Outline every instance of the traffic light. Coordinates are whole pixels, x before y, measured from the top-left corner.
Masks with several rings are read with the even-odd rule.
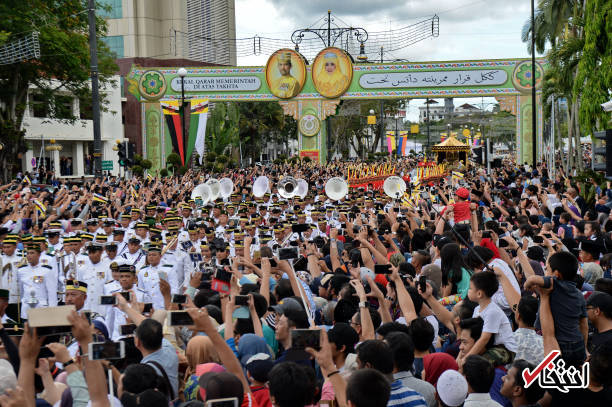
[[[128,149],[127,150],[127,167],[131,167],[135,164],[134,160],[134,156],[136,149],[135,143],[126,143]]]
[[[592,169],[596,171],[601,171],[605,173],[606,178],[612,180],[612,129],[608,129],[603,131],[594,132],[594,138],[595,138],[593,146],[592,163]]]
[[[118,144],[118,158],[119,166],[126,166],[128,157],[127,154],[126,148],[127,144],[122,142]]]

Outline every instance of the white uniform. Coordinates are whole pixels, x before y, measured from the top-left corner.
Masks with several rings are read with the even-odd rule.
[[[112,279],[112,277],[108,261],[102,260],[95,265],[89,258],[84,264],[77,264],[77,280],[87,283],[87,298],[84,308],[96,312],[101,315],[105,315],[106,310],[104,306],[99,305],[99,297],[104,294],[104,286],[106,282]]]
[[[17,275],[19,266],[25,264],[25,258],[18,255],[16,251],[11,257],[4,254],[0,255],[2,266],[0,283],[0,287],[9,290],[9,304],[15,304],[19,302],[18,280]]]
[[[145,254],[142,250],[138,249],[135,253],[131,253],[128,251],[124,252],[120,257],[122,263],[136,266],[141,262],[145,262],[143,261],[147,258]]]
[[[37,302],[36,307],[57,306],[57,275],[55,275],[51,266],[47,265],[43,265],[39,262],[35,267],[29,264],[23,265],[18,268],[18,282],[22,305],[21,314],[22,318],[27,319],[27,312],[30,307],[29,303],[31,298],[36,298]]]
[[[149,265],[141,268],[138,273],[138,287],[146,292],[147,302],[152,302],[155,309],[165,309],[164,299],[159,287],[159,282],[160,278],[159,273],[164,271],[167,275],[167,280],[170,285],[172,294],[179,294],[179,288],[177,275],[174,264],[160,264],[156,266]]]
[[[107,314],[106,322],[109,329],[110,340],[116,341],[124,337],[120,333],[120,326],[127,323],[127,315],[117,307],[110,307],[110,308]],[[146,292],[143,290],[134,286],[132,289],[136,296],[136,300],[141,303],[144,302],[147,296]],[[119,285],[119,288],[111,292],[111,294],[123,291]]]

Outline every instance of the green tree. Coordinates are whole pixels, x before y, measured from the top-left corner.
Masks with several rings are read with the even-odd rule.
[[[81,98],[90,98],[90,64],[88,38],[88,26],[86,2],[79,0],[2,0],[0,4],[0,41],[4,40],[8,42],[21,38],[33,31],[39,31],[40,51],[40,58],[23,61],[9,65],[0,66],[0,139],[3,145],[0,155],[4,181],[8,180],[10,173],[20,168],[19,156],[27,149],[24,138],[23,118],[27,103],[29,87],[35,86],[43,104],[53,107],[57,91],[67,91]],[[99,77],[102,86],[111,82],[111,77],[118,69],[108,47],[99,39],[107,33],[107,23],[101,18],[97,18],[96,24],[98,41]],[[50,108],[48,117],[56,118],[57,108]],[[78,117],[62,117],[63,120],[76,121]],[[105,101],[103,92],[100,97],[103,106]]]
[[[610,114],[603,111],[600,105],[610,99],[610,89],[612,89],[612,2],[608,0],[589,0],[586,4],[584,19],[584,46],[577,68],[576,79],[573,84],[573,91],[574,101],[580,99],[579,119],[584,131],[591,132],[596,129],[605,127],[610,119]]]
[[[253,161],[257,161],[262,148],[268,141],[272,141],[272,137],[271,133],[276,135],[277,141],[282,139],[282,133],[285,126],[290,124],[289,118],[285,116],[281,107],[277,102],[243,102],[239,104],[240,114],[240,138],[242,142],[243,154],[250,156]],[[286,129],[285,132],[289,132],[292,129]]]
[[[235,103],[216,103],[213,110],[208,119],[206,133],[206,143],[207,151],[213,152],[217,155],[231,153],[233,147],[238,145],[239,129],[238,131],[239,119],[239,112]]]

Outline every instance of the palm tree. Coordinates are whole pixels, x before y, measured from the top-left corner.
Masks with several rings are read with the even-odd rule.
[[[570,169],[573,164],[574,155],[572,151],[572,141],[574,142],[577,150],[575,156],[581,157],[580,130],[577,117],[579,97],[574,90],[574,81],[584,45],[583,32],[583,0],[540,0],[535,15],[535,43],[536,51],[543,53],[548,45],[550,49],[547,54],[548,64],[544,79],[543,102],[547,104],[548,96],[565,97],[568,101],[568,158],[567,165]],[[531,36],[534,35],[531,19],[524,24],[522,38],[528,45],[528,49],[531,53]],[[579,169],[583,168],[583,163],[580,158],[577,163]]]

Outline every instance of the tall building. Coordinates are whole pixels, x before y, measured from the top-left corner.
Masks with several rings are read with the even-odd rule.
[[[128,74],[132,65],[144,67],[198,67],[214,65],[236,65],[235,30],[235,7],[234,0],[97,0],[105,8],[98,13],[107,19],[108,31],[104,41],[117,56],[117,61],[122,78]],[[131,95],[127,94],[122,85],[122,113],[124,128],[124,137],[135,143],[137,152],[142,155],[144,138],[140,103]]]
[[[235,0],[102,0],[98,2],[107,7],[99,12],[107,19],[108,32],[105,42],[117,55],[118,59],[129,58],[181,59],[220,65],[236,65],[235,32]]]
[[[235,66],[237,62],[235,40],[236,33],[235,24],[235,5],[234,0],[187,0],[187,46],[189,59],[205,62],[211,62],[219,64]]]

